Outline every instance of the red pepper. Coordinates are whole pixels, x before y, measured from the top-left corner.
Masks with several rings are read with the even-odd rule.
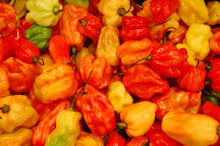
[[[102,19],[102,17],[103,15],[99,12],[98,7],[98,3],[99,5],[100,0],[90,0],[89,5],[88,12],[92,14],[101,19]]]
[[[128,17],[129,16],[125,16],[123,17],[122,18],[122,28],[120,30],[120,37],[123,42],[130,40],[137,40],[145,38],[149,36],[148,20],[146,18],[138,16]]]
[[[106,145],[107,146],[124,146],[125,144],[125,138],[121,136],[121,135],[114,131],[110,132],[108,137],[108,141]]]
[[[211,63],[211,69],[208,73],[208,78],[212,79],[211,80],[211,85],[212,89],[216,92],[220,92],[220,59],[218,58],[219,59],[214,59]]]
[[[45,142],[46,142],[47,138],[51,132],[55,129],[56,123],[56,119],[59,113],[63,110],[69,109],[70,105],[68,100],[60,100],[59,102],[53,111],[48,114],[47,117],[40,122],[33,130],[32,141],[32,145],[35,146],[44,146]]]
[[[149,29],[149,38],[153,41],[158,41],[158,43],[161,39],[162,41],[164,36],[165,30],[165,24],[161,24],[161,25],[154,26]]]
[[[148,145],[149,141],[149,138],[145,136],[141,136],[141,137],[136,138],[129,141],[125,146],[148,146],[149,144]]]
[[[185,34],[187,30],[186,26],[182,26],[182,25],[175,31],[171,31],[168,36],[168,40],[169,39],[171,43],[175,44],[179,43],[183,43],[182,42],[185,37]]]
[[[52,36],[59,34],[60,34],[58,22],[55,26],[51,26],[52,32]]]
[[[215,119],[219,122],[220,122],[220,107],[216,105],[215,105],[212,103],[208,101],[206,101],[203,106],[203,112],[204,114],[214,118]]]
[[[28,22],[24,19],[21,19],[20,22],[20,27],[22,34],[22,36],[25,36],[25,31],[30,27],[31,27],[32,24]]]
[[[151,128],[145,135],[149,137],[150,139],[150,145],[153,146],[180,146],[182,145],[178,142],[174,140],[169,137],[162,131],[161,126],[161,121],[155,121]]]
[[[146,65],[142,64],[138,64],[126,70],[125,76],[124,77],[122,81],[126,88],[128,92],[140,98],[150,99],[153,95],[166,92],[170,89],[167,81],[161,79],[160,75],[156,73]]]
[[[76,100],[76,105],[80,110],[87,125],[89,127],[93,134],[97,135],[98,136],[104,136],[108,133],[114,130],[116,126],[114,114],[114,109],[111,103],[106,95],[101,92],[97,91],[96,89],[89,85],[87,85],[82,93]],[[84,88],[80,88],[77,93],[79,94],[82,89]]]
[[[3,49],[3,42],[1,37],[0,40],[0,66],[2,64],[3,60],[3,54],[4,56],[3,52],[4,54]]]
[[[103,27],[102,21],[97,17],[91,14],[88,14],[88,15],[79,20],[77,25],[78,29],[81,34],[86,36],[93,40],[96,44],[98,41],[98,40],[101,28]]]
[[[210,39],[210,46],[211,50],[215,52],[216,54],[220,54],[220,30],[214,34]]]
[[[62,38],[60,35],[54,35],[56,36],[52,36],[49,42],[49,52],[51,56],[52,57],[54,62],[57,63],[66,64],[71,62],[70,50],[68,45],[67,44]]]

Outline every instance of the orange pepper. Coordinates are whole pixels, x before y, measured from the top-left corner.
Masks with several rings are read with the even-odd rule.
[[[9,81],[7,73],[3,66],[0,66],[0,97],[8,96],[10,94],[9,87]]]
[[[36,65],[36,76],[40,75],[44,69],[48,67],[54,63],[52,58],[51,57],[48,53],[46,53],[42,55],[41,58],[43,59],[44,65],[42,65],[38,63]]]

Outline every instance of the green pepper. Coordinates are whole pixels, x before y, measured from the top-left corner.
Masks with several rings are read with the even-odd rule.
[[[50,27],[46,27],[37,25],[38,24],[33,24],[32,26],[25,31],[25,38],[27,39],[37,46],[41,52],[45,51],[48,47],[49,40],[52,34],[52,31]]]
[[[56,129],[49,135],[47,140],[45,146],[74,146],[77,138],[79,136],[81,129],[80,130],[80,125],[79,123],[82,117],[81,113],[74,111],[73,112],[71,108],[70,110],[64,110],[60,112],[56,120]]]
[[[73,4],[77,6],[81,6],[85,8],[86,9],[88,9],[89,5],[89,0],[65,0],[65,2],[63,3],[68,4]]]

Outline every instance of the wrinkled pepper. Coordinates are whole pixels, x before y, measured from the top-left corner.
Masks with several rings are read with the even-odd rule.
[[[104,146],[104,142],[102,138],[99,137],[94,135],[95,134],[84,132],[85,131],[81,131],[79,136],[78,136],[76,141],[75,146],[89,146],[87,145],[92,146]]]
[[[219,77],[220,73],[220,69],[219,71],[220,67],[220,59],[216,58],[218,59],[214,59],[211,63],[211,69],[208,73],[208,77],[211,81],[211,85],[212,89],[216,92],[220,92],[220,79]]]
[[[119,36],[119,32],[117,27],[112,26],[108,25],[110,26],[106,26],[102,27],[99,38],[97,46],[96,53],[97,57],[105,57],[108,62],[111,66],[117,66],[119,63],[119,59],[116,55],[117,48],[120,46]]]
[[[122,82],[118,81],[114,81],[116,82],[112,82],[109,87],[109,91],[108,91],[107,95],[114,108],[115,111],[119,113],[120,113],[122,109],[129,105],[133,103],[133,99],[131,95],[126,91],[125,87]]]
[[[60,4],[58,0],[49,0],[51,1],[45,0],[28,0],[26,3],[26,8],[30,11],[26,14],[25,19],[30,23],[36,23],[41,26],[52,26],[56,25],[58,21],[62,15],[63,6]]]
[[[220,134],[220,131],[219,122],[212,118],[203,114],[193,114],[182,112],[168,112],[164,117],[162,121],[162,130],[171,138],[179,142],[184,145],[189,145],[204,146],[211,145],[216,143],[219,137],[218,134]]]
[[[64,110],[59,113],[56,119],[56,127],[54,131],[48,136],[45,146],[70,146],[75,145],[76,140],[80,133],[81,128],[79,123],[82,118],[82,117],[81,113],[74,111],[71,109],[67,110]]]
[[[208,101],[204,103],[203,108],[203,112],[204,114],[209,116],[212,117],[219,122],[220,122],[220,107],[218,105],[214,105],[214,104]]]
[[[180,25],[178,29],[174,31],[171,31],[168,35],[168,41],[169,39],[171,43],[175,44],[182,43],[185,37],[185,34],[187,30],[186,26]]]
[[[0,99],[0,111],[1,109],[0,116],[1,117],[0,124],[0,128],[9,133],[13,131],[15,128],[20,127],[31,128],[36,125],[37,122],[39,118],[39,116],[32,106],[30,100],[26,97],[28,96],[20,95],[13,95],[11,96],[7,96]]]
[[[123,77],[122,82],[126,88],[126,89],[129,93],[134,95],[138,97],[139,98],[150,99],[153,95],[166,92],[169,90],[169,86],[167,81],[161,79],[160,75],[156,73],[146,65],[142,64],[138,65],[136,65],[126,70],[126,72],[124,78]]]
[[[0,66],[0,98],[6,96],[8,96],[10,94],[9,87],[9,80],[8,75],[6,69],[2,66]]]
[[[6,71],[8,75],[9,83],[10,90],[16,92],[28,92],[32,88],[35,78],[35,74],[36,70],[34,65],[32,64],[28,64],[24,62],[17,58],[11,57],[7,59],[2,64]]]
[[[213,25],[220,24],[220,18],[219,13],[220,15],[220,8],[219,10],[220,4],[220,2],[218,1],[211,1],[207,3],[207,7],[209,12],[209,16],[210,16],[207,22],[208,25]]]
[[[98,5],[99,12],[100,11],[103,15],[102,22],[103,20],[104,25],[111,25],[117,27],[119,27],[121,24],[121,20],[123,16],[133,16],[132,12],[133,10],[133,8],[131,4],[130,0],[119,0],[121,1],[115,0],[101,0]]]
[[[86,9],[88,9],[89,5],[89,0],[64,0],[64,2],[66,5],[69,4],[73,4],[77,6],[81,6],[85,8]]]
[[[81,34],[77,28],[78,21],[84,17],[88,14],[88,12],[85,8],[81,7],[78,7],[72,4],[67,4],[69,5],[66,5],[62,13],[62,16],[59,21],[59,26],[60,34],[62,37],[70,47],[74,46],[75,48],[76,46],[79,51],[83,46],[84,42],[86,38],[85,36]]]
[[[121,136],[121,135],[114,131],[113,131],[109,133],[108,137],[108,141],[106,145],[107,146],[124,146],[125,144],[125,138]]]
[[[140,136],[142,137],[138,137],[131,140],[127,143],[126,142],[125,146],[148,146],[150,141],[149,138],[145,136]]]
[[[154,122],[155,118],[155,113],[157,109],[157,105],[154,103],[147,101],[143,101],[141,102],[135,103],[128,106],[123,109],[120,114],[120,118],[122,122],[123,123],[117,123],[117,125],[119,128],[123,128],[124,127],[128,136],[131,137],[138,137],[143,135],[150,129]]]
[[[21,128],[13,132],[8,134],[4,134],[0,135],[0,140],[1,146],[27,146],[31,145],[32,133],[33,132],[29,129],[23,128]]]
[[[75,94],[78,84],[78,82],[75,76],[75,72],[74,71],[70,66],[62,64],[54,64],[43,70],[43,72],[35,79],[34,86],[34,90],[37,97],[39,99],[44,103],[49,103],[56,100],[61,99],[65,99],[65,98],[73,96]]]
[[[210,46],[211,50],[217,54],[220,54],[220,30],[215,33],[214,34],[210,39]]]
[[[52,31],[50,27],[46,27],[37,25],[38,24],[33,24],[32,26],[28,28],[25,32],[25,38],[37,46],[40,51],[43,52],[46,50],[47,50],[48,46],[49,40],[52,34]]]
[[[76,53],[76,64],[77,64],[87,55],[92,54],[92,53],[89,48],[85,47],[84,46],[81,50]]]

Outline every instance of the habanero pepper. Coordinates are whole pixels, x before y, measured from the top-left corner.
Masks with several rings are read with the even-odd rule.
[[[210,39],[210,46],[211,50],[217,54],[220,54],[220,31],[215,32],[214,34]]]
[[[211,26],[218,24],[220,24],[220,17],[219,15],[220,11],[219,6],[220,8],[220,2],[218,1],[211,1],[207,3],[207,7],[209,12],[209,16],[210,16],[207,22],[208,25],[213,25]]]
[[[100,1],[101,0],[90,0],[89,8],[88,9],[89,13],[94,15],[99,18],[102,19],[102,15],[98,9],[98,5]]]
[[[121,136],[121,135],[114,131],[113,131],[109,133],[108,137],[108,141],[106,145],[107,146],[124,146],[125,144],[125,138]]]
[[[220,107],[218,105],[214,105],[214,104],[208,101],[204,103],[203,108],[203,112],[204,114],[209,116],[212,117],[219,122],[220,122]]]
[[[82,59],[83,58],[87,55],[92,54],[91,50],[89,48],[85,47],[84,47],[79,51],[77,51],[76,56],[76,64],[78,64]]]
[[[64,0],[64,4],[66,5],[69,4],[73,4],[77,6],[77,7],[80,6],[86,8],[84,9],[88,9],[90,1],[88,0]]]
[[[140,136],[142,137],[138,137],[133,139],[129,141],[127,141],[129,142],[124,145],[126,146],[149,146],[149,142],[150,142],[149,138],[145,136]]]
[[[211,69],[208,73],[208,77],[211,81],[211,85],[212,89],[216,92],[220,92],[220,75],[219,77],[220,73],[220,59],[218,58],[216,59],[214,59],[211,63]]]
[[[180,25],[178,29],[174,31],[172,31],[168,34],[168,38],[166,39],[170,40],[170,42],[174,44],[181,43],[182,43],[185,37],[185,35],[187,31],[187,29],[185,25]]]
[[[88,132],[81,131],[79,136],[78,136],[76,141],[75,146],[104,146],[104,142],[102,138],[91,133],[86,133]]]
[[[32,24],[28,22],[24,19],[20,19],[20,27],[22,34],[22,36],[25,36],[25,31],[30,27],[31,27]]]
[[[36,69],[36,76],[39,76],[43,71],[45,69],[50,66],[54,64],[54,62],[50,55],[47,53],[43,54],[39,57],[43,60],[43,64],[45,65],[42,65],[38,63],[35,65]]]
[[[0,98],[6,96],[8,96],[10,94],[9,87],[9,80],[8,75],[6,69],[2,66],[0,66]]]

